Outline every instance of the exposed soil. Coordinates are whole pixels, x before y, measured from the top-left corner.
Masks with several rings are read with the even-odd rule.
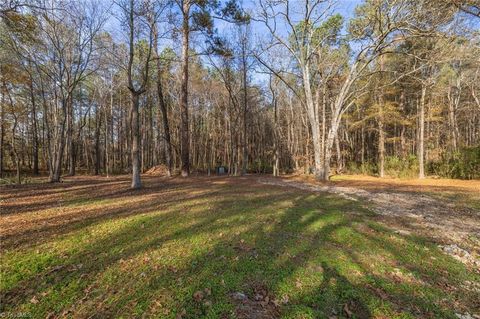
[[[437,178],[411,179],[389,178],[390,177],[381,178],[363,175],[342,175],[330,183],[338,186],[357,187],[369,190],[390,190],[410,192],[428,192],[457,193],[462,192],[475,193],[480,197],[480,180],[467,180],[451,179]],[[293,179],[298,179],[305,180],[306,176],[292,176]],[[313,177],[309,176],[310,181],[314,181]]]
[[[333,183],[322,183],[302,180],[298,178],[259,178],[258,181],[263,184],[297,188],[308,191],[333,193],[351,200],[362,200],[368,202],[368,207],[379,215],[383,221],[400,233],[426,236],[433,239],[444,247],[444,251],[467,264],[480,267],[480,260],[479,256],[480,250],[480,212],[476,209],[445,200],[440,200],[424,193],[425,189],[430,191],[434,188],[446,189],[467,192],[474,190],[475,183],[459,183],[455,185],[446,185],[440,182],[435,186],[428,184],[413,184],[406,182],[379,181],[377,185],[370,181],[360,181],[350,180]]]
[[[241,319],[273,319],[279,317],[279,312],[278,308],[280,304],[285,302],[285,300],[278,300],[269,294],[266,288],[261,285],[253,285],[253,296],[249,296],[241,292],[235,292],[230,295],[231,299],[236,306],[236,318]]]

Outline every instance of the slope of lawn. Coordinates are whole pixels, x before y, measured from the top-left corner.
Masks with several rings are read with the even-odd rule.
[[[427,239],[400,235],[376,222],[375,215],[361,207],[360,203],[335,196],[257,184],[255,178],[193,178],[189,180],[148,178],[142,191],[128,191],[128,178],[112,179],[70,179],[62,185],[30,185],[19,188],[3,188],[0,193],[4,199],[1,220],[2,231],[0,312],[12,315],[21,314],[31,317],[118,318],[154,317],[161,318],[277,318],[456,318],[455,313],[480,313],[479,275],[443,253]]]

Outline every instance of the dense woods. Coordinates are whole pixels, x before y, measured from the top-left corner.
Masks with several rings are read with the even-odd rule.
[[[353,12],[347,11],[347,1],[222,1],[168,0],[74,1],[5,1],[0,7],[0,74],[1,136],[0,170],[2,181],[13,180],[20,183],[31,175],[47,174],[51,182],[60,182],[62,174],[132,174],[132,188],[141,187],[141,173],[157,165],[165,165],[169,174],[214,173],[217,166],[225,166],[231,175],[250,173],[278,174],[296,172],[315,174],[318,179],[328,180],[332,174],[345,172],[422,178],[427,175],[472,179],[480,177],[480,4],[474,0],[368,0],[360,2]]]

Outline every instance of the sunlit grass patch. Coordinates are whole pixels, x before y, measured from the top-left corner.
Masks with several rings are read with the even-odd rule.
[[[244,294],[249,302],[273,309],[276,315],[288,318],[368,317],[389,318],[408,318],[421,317],[454,318],[455,310],[476,313],[478,292],[465,286],[464,282],[479,282],[479,276],[454,259],[445,255],[428,239],[398,234],[374,221],[372,213],[361,207],[361,203],[330,195],[314,194],[276,187],[254,187],[227,179],[206,186],[201,183],[185,183],[167,191],[149,191],[121,199],[131,211],[116,215],[115,211],[88,222],[84,222],[57,236],[51,235],[42,242],[10,248],[1,255],[1,312],[29,312],[32,316],[87,317],[93,314],[101,317],[220,318],[234,318],[238,305],[231,295],[237,293]],[[88,212],[100,209],[107,211],[119,201],[100,197],[85,201],[80,193],[71,192],[69,202],[77,209]],[[41,215],[48,207],[37,211]]]

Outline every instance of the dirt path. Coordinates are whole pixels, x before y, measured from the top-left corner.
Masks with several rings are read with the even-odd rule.
[[[457,206],[455,202],[443,201],[424,194],[413,192],[401,192],[382,189],[368,190],[363,188],[338,186],[333,184],[325,184],[306,182],[287,179],[259,178],[258,183],[287,187],[291,187],[314,192],[326,192],[336,194],[350,200],[362,200],[368,203],[368,207],[379,215],[383,222],[396,229],[399,233],[421,235],[432,238],[441,246],[444,251],[465,263],[480,267],[480,260],[478,256],[480,252],[480,212],[472,208]]]

